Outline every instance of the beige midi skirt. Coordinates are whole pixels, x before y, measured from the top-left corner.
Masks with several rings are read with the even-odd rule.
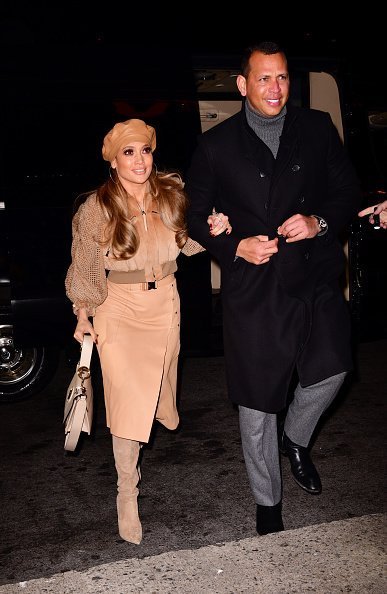
[[[178,425],[179,419],[176,405],[177,369],[180,346],[180,302],[175,279],[171,275],[171,283],[146,291],[139,289],[133,290],[133,285],[112,283],[108,280],[108,296],[102,305],[97,308],[94,320],[94,327],[98,335],[98,349],[102,372],[107,426],[114,436],[148,443],[153,423],[155,418],[169,429],[175,429]]]

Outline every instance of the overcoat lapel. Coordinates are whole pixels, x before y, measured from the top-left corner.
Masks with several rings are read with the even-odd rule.
[[[301,167],[301,163],[298,163],[299,157],[299,137],[297,127],[295,124],[297,117],[289,108],[285,118],[283,131],[281,136],[279,149],[275,163],[275,169],[272,187],[273,190],[280,179],[282,175],[289,165],[289,163],[293,158],[294,162],[291,166],[294,167]]]
[[[244,113],[241,122],[241,127],[240,131],[241,141],[241,145],[243,149],[242,153],[244,157],[252,163],[257,169],[261,175],[272,175],[274,169],[275,161],[272,153],[265,143],[258,138],[248,125]]]

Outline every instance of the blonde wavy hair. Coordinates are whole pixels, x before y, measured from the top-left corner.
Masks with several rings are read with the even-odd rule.
[[[131,258],[138,250],[140,240],[135,226],[132,221],[127,209],[127,202],[128,194],[120,182],[115,170],[111,170],[111,177],[96,191],[97,199],[108,221],[104,239],[100,241],[101,246],[109,246],[113,257],[122,260]],[[167,228],[175,232],[176,243],[180,249],[184,246],[188,238],[186,220],[186,213],[188,201],[180,174],[173,172],[157,172],[153,169],[149,179],[151,196],[157,200],[161,219]]]

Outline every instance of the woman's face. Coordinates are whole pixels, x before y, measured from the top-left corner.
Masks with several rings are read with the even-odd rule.
[[[117,174],[124,187],[134,184],[144,184],[148,179],[151,173],[153,164],[153,156],[150,146],[140,141],[133,141],[121,149],[111,164],[112,168],[116,169]]]

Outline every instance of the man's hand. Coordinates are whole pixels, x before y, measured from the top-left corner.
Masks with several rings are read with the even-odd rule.
[[[316,219],[312,216],[308,216],[297,214],[291,217],[282,223],[282,225],[278,227],[277,231],[278,235],[285,237],[287,244],[305,239],[311,239],[317,236],[320,231],[319,225]]]
[[[258,235],[256,236],[249,237],[240,241],[236,252],[236,256],[240,257],[253,264],[259,265],[267,263],[270,259],[272,255],[278,252],[278,237],[270,241],[266,235]]]

